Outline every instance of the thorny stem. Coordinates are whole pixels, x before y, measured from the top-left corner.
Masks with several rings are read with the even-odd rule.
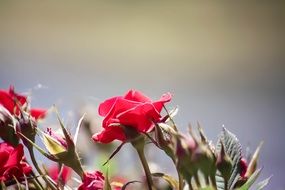
[[[174,156],[170,156],[170,157],[174,164],[177,172],[179,185],[178,189],[181,190],[183,190],[183,184],[184,186],[183,181],[183,177],[180,173],[177,165],[175,160]]]
[[[146,177],[149,190],[153,190],[152,189],[153,184],[150,170],[146,159],[144,153],[143,148],[142,150],[138,149],[137,148],[137,152],[138,154],[144,169]]]
[[[31,177],[32,175],[32,181],[36,188],[36,189],[43,190],[44,188],[43,187],[36,176],[35,175],[33,171],[32,172]]]
[[[42,171],[38,165],[36,160],[35,157],[33,149],[31,146],[29,146],[27,147],[31,158],[33,164],[38,172],[42,177],[49,187],[53,190],[57,190],[56,186],[49,180],[47,179],[45,175]]]
[[[201,186],[201,184],[197,173],[195,173],[194,176],[195,181],[197,186],[200,188]]]
[[[216,181],[215,176],[210,176],[211,183],[215,190],[217,190]]]
[[[144,170],[146,177],[148,188],[150,190],[154,189],[153,188],[153,183],[151,173],[145,156],[144,151],[144,145],[145,141],[143,136],[139,136],[139,137],[131,142],[133,146],[136,150],[138,154]]]
[[[228,190],[228,180],[225,180],[224,185],[224,190]]]
[[[179,188],[179,190],[183,190],[183,179],[182,175],[178,172]]]

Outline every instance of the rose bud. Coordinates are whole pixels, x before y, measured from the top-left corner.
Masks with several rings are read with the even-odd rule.
[[[247,178],[251,176],[255,171],[257,167],[257,163],[259,156],[261,148],[263,144],[263,142],[261,142],[255,151],[253,155],[249,164],[248,163],[248,167],[244,167],[245,169],[241,171],[247,171],[245,172],[244,173],[244,177],[248,177]],[[246,164],[245,166],[247,166]]]
[[[51,154],[55,156],[61,153],[67,152],[67,144],[63,136],[60,135],[54,132],[51,128],[47,128],[47,132],[43,135],[44,144],[49,152]]]
[[[60,118],[58,117],[63,135],[58,134],[54,132],[49,128],[46,133],[43,133],[43,138],[44,144],[46,147],[50,155],[52,156],[53,160],[65,165],[71,168],[82,178],[83,176],[83,171],[78,154],[76,151],[74,142],[70,135],[65,128]]]
[[[197,166],[197,168],[201,170],[201,171],[205,176],[209,176],[213,174],[212,173],[216,171],[215,166],[215,158],[212,152],[207,145],[200,143],[198,143],[198,144],[192,155],[191,159],[193,163]]]
[[[19,132],[23,134],[26,138],[33,142],[35,142],[35,137],[37,132],[36,130],[37,126],[36,121],[32,118],[26,118],[22,117],[24,118],[20,118],[18,123],[17,124],[17,132]],[[24,138],[22,138],[22,140],[25,146],[31,148],[32,146],[33,145]]]
[[[195,142],[192,138],[179,135],[176,139],[176,144],[175,155],[176,153],[177,164],[179,171],[184,177],[188,182],[191,181],[192,176],[194,176],[197,172],[197,168],[191,160],[191,157],[196,147],[196,143]]]
[[[226,181],[228,181],[231,175],[231,173],[233,165],[231,158],[227,155],[224,149],[224,146],[222,142],[221,144],[221,150],[218,156],[216,163],[217,168],[220,172],[222,176],[225,180]]]
[[[16,125],[13,117],[6,108],[0,105],[0,138],[1,138],[6,142],[14,146],[18,145],[19,141],[19,139],[16,134],[14,126]]]

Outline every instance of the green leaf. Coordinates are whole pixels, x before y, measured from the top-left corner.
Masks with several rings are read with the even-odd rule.
[[[257,184],[257,190],[263,190],[265,186],[266,187],[267,186],[272,176],[269,177],[262,181]]]
[[[104,166],[116,155],[125,143],[123,141],[115,150],[110,156],[107,160],[103,165]]]
[[[250,177],[244,185],[237,189],[238,190],[248,190],[256,180],[258,177],[262,169],[261,167],[260,169],[256,170]]]
[[[157,177],[163,178],[173,189],[178,189],[179,187],[179,185],[178,181],[171,176],[167,175],[163,173],[152,173],[152,176]]]
[[[226,152],[233,162],[233,167],[231,173],[231,175],[228,182],[228,189],[232,189],[235,183],[238,179],[240,177],[239,172],[240,172],[240,168],[239,164],[241,159],[241,145],[239,141],[235,135],[227,130],[228,129],[224,128],[219,138],[218,143],[216,147],[216,153],[219,153],[221,149],[221,143],[223,143]],[[221,175],[219,171],[216,174],[216,181],[218,190],[224,190],[224,180]]]
[[[46,157],[51,160],[56,161],[56,158],[51,155],[45,151],[40,147],[25,136],[21,133],[20,132],[16,133],[26,140],[36,148],[40,153]]]

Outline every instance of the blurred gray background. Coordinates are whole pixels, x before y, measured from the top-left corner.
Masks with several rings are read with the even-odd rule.
[[[262,150],[260,165],[264,166],[260,180],[273,174],[272,180],[267,189],[285,189],[284,175],[285,145],[284,137],[285,133],[285,37],[285,1],[221,1],[217,2],[199,1],[192,2],[184,1],[103,1],[48,1],[0,1],[0,88],[8,88],[12,83],[19,92],[32,92],[32,105],[47,107],[57,103],[64,116],[77,109],[82,102],[91,102],[95,106],[108,97],[125,93],[130,88],[141,90],[154,99],[159,98],[162,93],[169,91],[173,94],[173,100],[169,107],[180,106],[179,114],[175,119],[182,131],[186,131],[187,124],[201,122],[207,135],[215,140],[223,125],[236,134],[244,146],[248,146],[253,150],[261,140],[266,141]]]

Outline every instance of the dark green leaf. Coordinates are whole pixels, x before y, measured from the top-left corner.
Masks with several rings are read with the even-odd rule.
[[[216,147],[216,152],[219,153],[221,149],[221,143],[223,143],[225,150],[225,151],[229,157],[230,157],[233,162],[233,167],[231,173],[231,175],[228,182],[228,189],[231,189],[234,185],[234,184],[240,176],[239,174],[240,172],[240,168],[239,164],[241,159],[241,145],[238,140],[236,136],[230,132],[225,128],[223,128],[223,130],[219,138],[218,143]],[[218,190],[224,190],[224,180],[220,174],[220,172],[217,172],[216,177],[217,186]]]
[[[103,166],[107,164],[119,151],[125,143],[123,142],[122,142],[111,155],[108,159],[103,165]]]

